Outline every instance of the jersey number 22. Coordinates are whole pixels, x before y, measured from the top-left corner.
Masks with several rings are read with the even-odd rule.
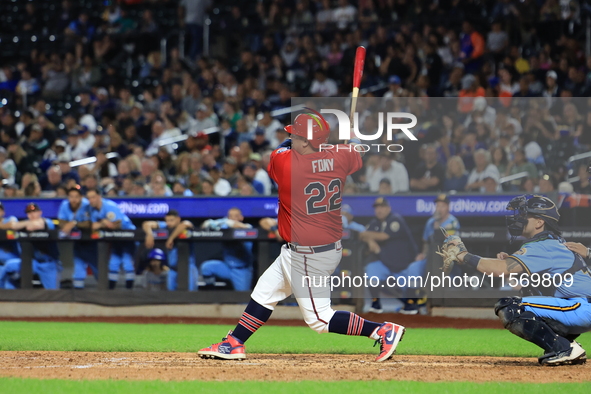
[[[304,190],[305,195],[311,195],[306,201],[307,214],[310,215],[322,213],[337,210],[341,208],[341,179],[334,179],[330,181],[327,188],[322,182],[313,182],[307,185]],[[327,195],[327,190],[330,195],[327,202],[324,201]]]

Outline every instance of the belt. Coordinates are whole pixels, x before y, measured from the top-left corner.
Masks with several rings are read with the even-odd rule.
[[[292,243],[288,243],[289,248],[293,251],[299,253],[305,254],[309,254],[320,253],[336,249],[339,250],[341,247],[341,240],[330,244],[319,246],[303,246]]]

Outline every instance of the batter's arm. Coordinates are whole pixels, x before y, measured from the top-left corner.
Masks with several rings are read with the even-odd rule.
[[[351,145],[354,150],[356,145],[361,145],[361,141],[359,139],[355,138],[354,138],[349,141],[348,145]],[[365,154],[366,153],[364,149],[361,149],[361,150],[357,152],[359,153],[362,158]]]

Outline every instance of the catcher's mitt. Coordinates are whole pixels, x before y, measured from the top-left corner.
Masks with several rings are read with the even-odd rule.
[[[441,226],[440,229],[446,238],[445,239],[442,248],[435,252],[439,255],[443,257],[443,264],[441,268],[447,276],[453,268],[455,263],[461,264],[460,263],[457,257],[460,254],[467,251],[466,247],[459,236],[455,235],[449,235],[446,230]]]

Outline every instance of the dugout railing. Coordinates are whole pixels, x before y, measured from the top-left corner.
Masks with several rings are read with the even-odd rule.
[[[76,231],[66,235],[57,230],[30,233],[25,231],[0,231],[0,240],[19,242],[22,249],[21,290],[0,290],[0,301],[57,302],[79,302],[113,306],[162,304],[241,303],[248,302],[251,293],[229,290],[210,290],[188,291],[188,270],[189,242],[195,243],[196,254],[200,254],[199,245],[205,242],[237,242],[248,241],[256,243],[255,275],[260,275],[272,262],[277,251],[270,246],[277,243],[266,231],[258,229],[233,229],[216,231],[204,230],[189,230],[182,234],[177,243],[179,254],[177,291],[108,290],[108,275],[109,247],[114,242],[143,242],[145,234],[142,230],[121,230],[86,232]],[[74,242],[98,242],[98,281],[96,289],[77,290],[73,289],[47,290],[33,288],[32,254],[33,250],[31,242],[58,242],[62,251],[71,249]],[[517,294],[517,290],[500,290],[497,283],[491,282],[478,289],[464,289],[441,287],[425,290],[432,307],[490,307],[493,300],[510,295]],[[468,227],[462,229],[459,234],[471,252],[491,257],[500,251],[511,252],[517,250],[522,242],[510,243],[506,229],[501,227],[488,228],[480,227]],[[343,259],[334,275],[364,276],[364,243],[357,240],[357,233],[345,229],[343,236]],[[335,287],[332,294],[334,303],[346,303],[354,305],[358,311],[362,311],[366,294],[364,287]],[[440,273],[441,259],[435,252],[444,239],[440,232],[435,232],[430,240],[427,258],[427,266],[432,275]],[[587,244],[591,243],[591,229],[572,227],[563,229],[563,234],[566,239]],[[167,230],[154,230],[155,242],[162,242],[168,238]],[[66,258],[71,259],[72,254],[62,253]]]

